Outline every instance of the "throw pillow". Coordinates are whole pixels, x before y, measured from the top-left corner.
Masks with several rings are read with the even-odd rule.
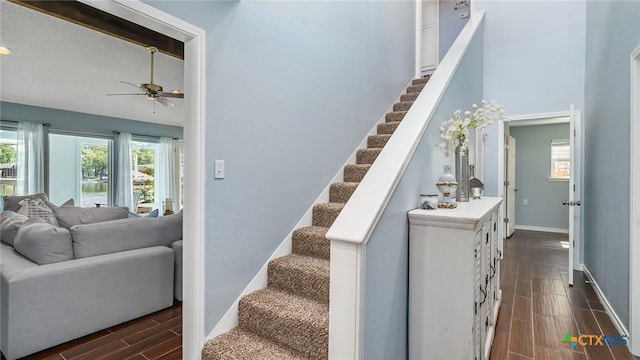
[[[44,219],[46,222],[58,227],[58,223],[54,214],[51,208],[47,205],[46,201],[39,198],[33,199],[26,199],[21,201],[22,207],[17,213],[33,218],[35,217]]]
[[[46,202],[48,199],[45,193],[37,193],[39,194],[34,194],[22,196],[2,196],[3,202],[3,211],[11,211],[18,212],[21,208],[20,202],[26,199],[34,199],[38,198]]]
[[[66,201],[62,204],[59,206],[56,205],[48,201],[45,201],[45,202],[49,208],[53,210],[53,208],[60,207],[73,207],[75,206],[73,198],[70,198],[70,199]]]
[[[14,246],[14,241],[17,233],[22,224],[28,220],[28,217],[11,211],[5,211],[1,214],[2,222],[0,225],[0,240],[5,243],[11,246]]]
[[[147,217],[150,218],[157,218],[159,215],[159,209],[156,209],[146,214],[138,214],[131,212],[129,213],[128,217],[131,218]]]
[[[14,247],[16,251],[38,265],[42,265],[64,261],[73,259],[73,249],[71,236],[68,230],[46,223],[42,218],[31,218],[24,223],[19,229],[14,242]]]
[[[69,229],[75,225],[88,224],[126,218],[128,217],[129,212],[127,207],[107,207],[93,208],[71,207],[55,207],[53,211],[58,222],[59,226]]]

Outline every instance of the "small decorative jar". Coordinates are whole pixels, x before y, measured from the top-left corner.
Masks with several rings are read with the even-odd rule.
[[[436,194],[420,194],[420,208],[423,209],[430,209],[428,210],[437,209],[438,207],[438,195]]]

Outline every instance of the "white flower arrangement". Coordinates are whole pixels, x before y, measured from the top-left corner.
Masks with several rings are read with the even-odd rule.
[[[504,114],[504,107],[494,101],[481,100],[481,108],[476,104],[472,104],[472,111],[465,111],[464,114],[459,109],[454,112],[452,117],[442,123],[439,129],[440,131],[439,145],[445,156],[445,159],[449,157],[451,146],[455,147],[460,138],[466,143],[469,136],[469,129],[482,129],[486,127],[494,121],[503,121],[509,119]]]

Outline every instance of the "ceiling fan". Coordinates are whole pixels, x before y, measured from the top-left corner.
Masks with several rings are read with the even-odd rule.
[[[123,94],[105,94],[108,96],[133,95],[144,95],[148,99],[156,101],[165,106],[172,107],[176,104],[166,98],[184,98],[184,94],[178,90],[173,90],[169,92],[164,92],[163,87],[157,84],[153,83],[154,77],[154,55],[158,50],[156,47],[150,46],[146,48],[149,51],[151,59],[150,74],[150,79],[149,83],[142,83],[138,85],[124,81],[119,82],[130,85],[138,88],[141,93]]]

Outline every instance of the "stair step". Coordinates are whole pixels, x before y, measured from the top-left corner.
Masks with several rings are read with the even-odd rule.
[[[343,173],[343,180],[346,182],[361,182],[364,177],[368,171],[371,165],[369,164],[349,164],[344,167]]]
[[[428,76],[412,80],[412,85],[421,85],[425,84],[429,81],[430,77],[430,75]]]
[[[337,182],[339,183],[334,183],[330,185],[329,194],[329,201],[337,203],[346,203],[349,199],[359,184],[358,182]]]
[[[395,112],[390,112],[385,115],[385,121],[388,122],[392,122],[401,121],[404,117],[406,115],[407,111],[393,111]]]
[[[399,102],[394,104],[393,109],[394,113],[396,111],[408,111],[411,106],[413,103],[413,101],[402,101],[404,102]]]
[[[407,87],[407,93],[417,93],[421,92],[425,85],[426,84],[423,84],[419,85],[411,85]]]
[[[328,227],[312,226],[300,228],[294,230],[292,236],[292,252],[296,254],[319,257],[328,260],[330,259],[330,241],[326,238],[326,234],[329,228]]]
[[[361,164],[372,164],[382,150],[383,149],[358,149],[356,155],[356,163]]]
[[[392,134],[396,129],[401,122],[397,121],[398,122],[390,122],[384,123],[377,125],[377,133],[380,134]]]
[[[237,327],[226,333],[216,337],[205,344],[201,352],[202,360],[228,360],[232,359],[243,360],[268,359],[295,360],[304,360],[308,358],[299,352],[263,337]]]
[[[401,99],[400,97],[401,102],[411,101],[415,101],[417,98],[419,94],[420,93],[412,93],[410,94],[405,94],[401,95]]]
[[[293,295],[269,287],[250,294],[242,298],[239,303],[239,327],[258,335],[263,336],[295,350],[310,358],[328,358],[328,305],[306,298]]]
[[[367,142],[367,147],[370,148],[383,148],[391,137],[391,134],[381,134],[379,135],[373,135],[368,137]]]
[[[268,267],[268,286],[296,295],[315,300],[323,303],[328,304],[329,300],[329,260],[320,258],[296,254],[290,254],[270,261]]]
[[[315,226],[331,227],[331,226],[337,217],[344,206],[344,203],[323,203],[314,205],[312,212],[312,225]]]

